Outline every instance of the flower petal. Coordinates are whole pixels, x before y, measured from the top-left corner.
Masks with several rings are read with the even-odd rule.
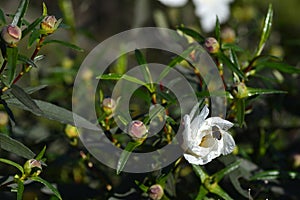
[[[235,146],[235,142],[232,136],[228,133],[224,131],[223,134],[223,138],[224,146],[222,152],[223,155],[225,155],[229,154],[234,150]]]
[[[230,122],[219,117],[211,117],[205,120],[209,126],[217,125],[218,126],[223,130],[225,130],[225,131],[231,128],[231,126],[232,128],[234,124]]]
[[[174,7],[180,7],[184,5],[189,1],[187,0],[159,0],[160,2],[167,6]]]

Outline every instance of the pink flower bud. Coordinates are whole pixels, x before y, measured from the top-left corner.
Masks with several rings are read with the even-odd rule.
[[[33,159],[30,159],[29,161],[28,159],[24,165],[24,171],[26,175],[37,176],[41,173],[42,169],[41,162],[37,160]]]
[[[22,35],[22,31],[21,30],[18,26],[13,25],[10,25],[6,26],[2,29],[1,34],[2,39],[8,44],[13,45],[13,46],[20,41]]]
[[[152,185],[149,189],[148,194],[149,192],[149,197],[153,200],[159,200],[163,197],[164,193],[164,191],[162,187],[160,186],[162,185],[156,184],[154,185]]]
[[[132,121],[130,125],[128,130],[128,134],[135,140],[138,140],[145,139],[146,135],[147,135],[148,131],[146,127],[143,123],[143,122],[136,120],[137,121]]]
[[[215,38],[211,37],[210,37],[205,40],[205,44],[204,44],[206,49],[207,49],[208,52],[213,54],[218,52],[220,47],[220,46],[218,42]]]

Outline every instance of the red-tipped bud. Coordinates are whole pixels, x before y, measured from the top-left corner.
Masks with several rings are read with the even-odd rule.
[[[103,98],[102,105],[103,111],[108,115],[112,114],[114,111],[116,107],[116,101],[114,99],[110,98],[105,98],[104,100]]]
[[[132,121],[129,127],[128,132],[128,133],[135,141],[140,140],[144,140],[147,135],[148,131],[146,127],[143,123],[143,122],[136,120],[137,121]]]
[[[153,200],[159,200],[163,197],[164,193],[164,191],[161,185],[157,184],[153,185],[149,188],[148,194],[149,192],[149,197]]]
[[[205,40],[205,44],[204,44],[206,49],[207,49],[208,52],[213,54],[218,52],[220,47],[220,46],[218,42],[215,38],[211,37],[210,37]]]
[[[40,25],[41,29],[45,31],[47,33],[45,34],[50,34],[54,32],[57,28],[56,22],[57,24],[57,18],[56,20],[55,16],[46,16],[43,21],[42,21]]]
[[[3,28],[1,32],[1,36],[3,40],[4,41],[8,44],[12,46],[15,46],[20,40],[22,36],[22,32],[20,28],[18,26],[12,25],[8,25]]]

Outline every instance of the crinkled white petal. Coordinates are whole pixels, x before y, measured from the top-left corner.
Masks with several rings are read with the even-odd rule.
[[[223,137],[223,142],[224,140],[223,145],[224,145],[222,150],[222,154],[225,155],[229,154],[234,150],[235,146],[235,142],[233,138],[229,133],[225,132],[224,131],[222,135]]]
[[[200,22],[202,27],[204,31],[209,32],[213,30],[215,26],[216,18],[216,16],[218,16],[219,22],[223,23],[227,21],[230,15],[230,3],[234,0],[193,0],[193,1],[195,5],[195,13],[199,18],[200,16]]]
[[[159,0],[160,2],[167,6],[172,7],[180,7],[184,5],[189,1],[187,0]]]
[[[205,121],[209,127],[210,126],[217,125],[219,128],[226,131],[232,127],[233,127],[234,124],[230,122],[219,117],[211,117],[205,120]]]

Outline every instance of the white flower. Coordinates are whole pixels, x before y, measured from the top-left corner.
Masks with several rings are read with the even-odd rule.
[[[184,5],[189,1],[187,0],[159,0],[160,2],[168,6],[173,7],[180,7]]]
[[[183,137],[184,141],[183,147],[185,150],[184,156],[187,161],[192,164],[202,165],[206,164],[215,158],[221,155],[225,155],[231,153],[235,147],[235,143],[231,135],[226,131],[234,125],[232,123],[219,117],[211,117],[206,119],[209,113],[207,106],[204,107],[199,115],[197,115],[199,103],[192,110],[190,115],[184,115],[184,123],[185,129],[183,133]]]
[[[200,22],[202,27],[205,32],[209,32],[213,30],[215,26],[216,18],[216,16],[218,16],[219,22],[223,23],[227,21],[230,15],[230,6],[229,4],[235,0],[193,0],[195,7],[195,14],[200,18]],[[159,1],[168,6],[173,7],[178,7],[182,6],[187,3],[187,0],[159,0]]]
[[[232,0],[193,0],[194,3],[196,8],[195,13],[200,19],[201,25],[204,31],[209,32],[213,30],[215,26],[216,20],[216,16],[218,16],[219,22],[223,23],[227,21],[230,15],[230,6],[229,4],[234,1]]]

